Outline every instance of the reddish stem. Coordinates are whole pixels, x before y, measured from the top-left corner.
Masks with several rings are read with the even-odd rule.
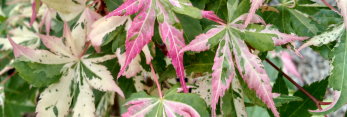
[[[321,105],[328,105],[332,103],[330,102],[324,102],[320,101],[316,98],[313,96],[302,87],[298,84],[289,76],[285,73],[278,67],[272,62],[268,59],[265,59],[266,61],[267,62],[278,71],[283,74],[283,76],[293,84],[301,91],[307,96],[316,104],[317,108],[322,109]]]
[[[324,4],[332,10],[339,14],[341,13],[327,2],[325,1],[327,0],[321,0]]]
[[[156,76],[155,71],[153,67],[152,63],[150,63],[150,66],[153,79],[155,82],[157,86],[158,91],[160,98],[163,98],[161,87],[159,83],[159,81],[157,75]]]
[[[3,85],[12,77],[16,74],[16,71],[15,71],[8,76],[2,81],[1,82],[0,84]]]

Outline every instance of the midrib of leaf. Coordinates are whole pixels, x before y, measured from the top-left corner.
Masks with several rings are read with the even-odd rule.
[[[288,9],[288,11],[294,15],[304,26],[305,24],[305,27],[309,29],[311,33],[312,31],[313,34],[317,34],[318,30],[313,24],[313,26],[308,22],[305,20],[301,18],[306,16],[302,16],[304,15],[300,13],[300,11]]]

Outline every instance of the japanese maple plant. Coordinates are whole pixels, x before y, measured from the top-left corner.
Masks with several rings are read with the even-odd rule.
[[[32,0],[18,1],[2,0],[0,8],[0,76],[1,80],[0,89],[0,115],[6,117],[15,117],[30,114],[39,117],[107,117],[112,116],[135,117],[159,117],[163,116],[174,117],[178,116],[189,117],[209,117],[224,116],[228,117],[265,116],[298,116],[327,115],[339,109],[347,103],[347,62],[347,36],[346,32],[347,22],[347,0],[337,0],[333,1],[319,0]],[[330,75],[311,84],[301,85],[296,81],[302,77],[293,61],[293,57],[303,58],[299,51],[311,47],[331,63]]]

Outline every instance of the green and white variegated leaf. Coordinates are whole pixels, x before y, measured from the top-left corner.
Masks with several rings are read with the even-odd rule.
[[[107,115],[109,113],[107,113],[109,108],[114,104],[115,93],[111,92],[106,92],[101,98],[98,104],[97,105],[96,112],[96,116],[99,117],[103,117]]]
[[[275,104],[273,100],[272,88],[270,82],[270,80],[263,66],[259,57],[251,53],[244,41],[240,39],[235,36],[232,36],[233,40],[232,42],[233,46],[233,53],[235,57],[236,66],[240,74],[247,84],[249,88],[254,89],[258,97],[262,100],[273,113],[275,117],[279,117],[279,114],[275,106]],[[234,33],[230,31],[231,36]]]
[[[329,87],[331,87],[334,91],[334,100],[330,106],[322,110],[318,110],[312,111],[310,112],[314,112],[316,114],[327,114],[331,112],[333,112],[339,109],[344,105],[347,103],[347,31],[343,31],[345,32],[341,38],[341,42],[337,44],[335,48],[333,50],[334,57],[333,58],[331,75],[329,79]]]
[[[25,45],[31,48],[34,48],[38,47],[40,43],[39,38],[34,32],[30,31],[27,27],[23,26],[24,27],[18,27],[10,31],[11,36],[14,42],[21,44],[21,45]],[[0,50],[8,50],[12,49],[12,47],[9,41],[5,38],[0,38]]]
[[[51,85],[47,88],[45,89],[43,93],[41,93],[39,102],[38,103],[36,110],[37,114],[37,117],[60,117],[65,116],[68,114],[72,99],[73,95],[70,87],[73,85],[73,79],[76,75],[76,71],[70,68],[63,73],[63,75],[59,82]]]
[[[111,16],[113,17],[105,18],[106,17],[101,18],[92,24],[91,29],[91,31],[88,36],[88,39],[92,41],[91,42],[94,47],[97,51],[100,51],[100,47],[102,44],[104,40],[103,39],[106,35],[114,30],[118,27],[125,23],[127,20],[127,18],[129,22],[130,20],[128,16]]]
[[[173,10],[178,13],[182,14],[187,15],[194,18],[201,19],[202,17],[201,10],[193,6],[191,2],[189,1],[191,0],[162,0],[160,1],[165,2],[166,5],[163,6],[165,6],[169,5],[172,6],[172,10]]]
[[[303,48],[311,46],[311,45],[316,46],[320,46],[326,44],[327,44],[334,41],[339,39],[343,34],[345,28],[343,24],[342,24],[338,26],[329,31],[323,33],[319,35],[315,36],[308,41],[299,48],[298,50],[302,50]]]
[[[42,0],[42,2],[48,6],[50,8],[51,8],[55,9],[62,18],[65,21],[69,21],[73,19],[85,9],[85,0]]]
[[[77,97],[75,105],[73,108],[73,117],[95,117],[94,95],[92,89],[90,85],[87,85],[87,77],[85,74],[81,74],[83,75],[79,77],[83,77],[83,79],[79,80],[77,84],[78,84],[78,88],[79,92]],[[77,73],[80,71],[76,70]]]
[[[43,43],[50,51],[47,50],[33,49],[16,44],[12,39],[9,39],[14,49],[14,53],[17,58],[19,57],[24,59],[18,59],[43,64],[63,64],[61,72],[63,74],[59,81],[49,86],[42,94],[38,105],[36,111],[39,117],[61,117],[66,115],[71,105],[72,100],[77,100],[73,108],[73,117],[85,116],[94,116],[95,110],[94,98],[92,88],[102,91],[108,91],[117,92],[119,95],[124,97],[123,93],[114,81],[110,71],[108,71],[106,67],[99,64],[105,61],[115,58],[117,55],[106,55],[101,57],[89,58],[89,55],[83,55],[84,46],[79,46],[79,40],[85,40],[85,34],[89,31],[82,30],[78,31],[80,35],[72,35],[66,23],[64,26],[64,35],[65,41],[61,38],[50,36],[40,36]],[[94,19],[91,17],[84,13],[86,16],[84,21],[92,23]],[[66,96],[63,99],[62,96]]]
[[[222,115],[226,116],[239,117],[247,117],[246,106],[245,108],[244,99],[245,99],[244,96],[242,87],[238,78],[234,78],[231,85],[230,93],[223,97],[223,100],[220,105],[221,105]],[[227,105],[223,104],[226,103]]]
[[[137,73],[138,73],[143,70],[142,66],[140,64],[141,58],[138,54],[131,63],[130,61],[130,63],[128,69],[125,71],[124,76],[126,76],[126,78],[130,78],[137,75]],[[124,65],[126,59],[126,57],[125,53],[121,54],[121,50],[118,48],[116,52],[117,58],[118,58],[118,62],[121,66],[125,66]]]
[[[123,117],[142,117],[146,116],[155,117],[155,116],[159,117],[164,116],[172,117],[181,116],[188,117],[193,117],[208,116],[208,114],[206,106],[203,99],[201,99],[198,95],[192,94],[186,94],[176,93],[177,90],[171,90],[162,99],[155,97],[148,96],[145,92],[141,92],[133,94],[128,100],[126,104],[124,105],[128,106],[127,110],[128,111],[122,114]],[[173,87],[175,88],[177,89],[177,87]]]
[[[212,77],[212,98],[211,102],[212,112],[212,116],[216,116],[216,108],[218,101],[220,97],[224,96],[226,90],[229,89],[230,85],[232,81],[235,76],[235,68],[233,63],[232,54],[231,49],[232,51],[232,46],[229,33],[226,33],[225,35],[220,42],[214,60],[214,64],[212,70],[213,70]]]

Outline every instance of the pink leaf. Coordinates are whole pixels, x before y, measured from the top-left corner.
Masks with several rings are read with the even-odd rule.
[[[301,79],[302,78],[295,65],[293,62],[293,60],[291,56],[288,52],[284,51],[280,53],[282,54],[281,55],[280,57],[282,61],[284,69],[284,71],[286,71],[291,74],[296,75],[294,76]]]
[[[218,101],[220,97],[224,96],[226,90],[229,89],[230,85],[230,84],[235,76],[234,64],[233,63],[231,49],[229,36],[227,33],[224,38],[223,42],[221,42],[217,50],[214,60],[214,64],[212,70],[213,70],[212,77],[212,97],[211,104],[212,112],[212,116],[216,117],[216,108]]]
[[[267,33],[274,34],[278,37],[273,37],[272,40],[273,40],[275,45],[278,46],[286,44],[292,42],[296,41],[300,41],[308,39],[308,37],[300,37],[293,34],[286,34],[281,32],[276,29],[271,29],[271,25],[267,25],[265,29],[259,32],[263,33]]]
[[[39,27],[41,28],[44,24],[45,26],[46,34],[49,35],[51,27],[52,18],[54,17],[53,15],[57,13],[55,11],[50,9],[51,8],[47,8],[45,12],[43,17],[42,17]]]
[[[122,16],[126,15],[125,16],[134,14],[141,10],[145,5],[145,4],[149,3],[148,0],[126,0],[123,4],[113,11],[109,13],[106,17],[107,18],[113,16]],[[145,9],[147,9],[146,7]]]
[[[213,37],[216,37],[221,34],[225,34],[224,27],[219,27],[211,29],[206,33],[198,35],[194,40],[190,42],[190,44],[184,47],[180,52],[181,53],[185,52],[186,51],[197,51],[195,52],[205,51],[209,49],[210,47],[210,45],[209,40],[212,39],[216,39]]]
[[[124,113],[123,112],[122,117],[144,117],[145,115],[146,114],[151,111],[152,108],[158,104],[159,103],[154,103],[153,105],[153,101],[156,101],[152,98],[138,98],[140,99],[133,100],[129,102],[128,102],[124,105],[129,106],[127,110],[128,111]]]
[[[247,83],[248,87],[256,91],[257,96],[266,104],[268,108],[270,108],[275,116],[275,117],[279,117],[279,114],[275,106],[273,99],[272,88],[270,82],[270,80],[263,66],[261,61],[258,56],[252,54],[245,43],[242,40],[238,39],[234,39],[233,42],[233,52],[235,56],[236,64],[238,70],[242,77],[245,81]]]
[[[163,103],[165,110],[166,115],[169,117],[176,117],[176,113],[177,114],[184,117],[200,117],[199,113],[196,110],[190,106],[186,104],[178,102],[170,101],[165,100]]]
[[[16,44],[9,36],[8,38],[13,48],[13,52],[16,58],[21,57],[23,57],[30,60],[30,61],[45,64],[62,64],[67,63],[75,60],[70,58],[64,57],[62,57],[54,54],[48,51],[44,50],[36,50],[23,46]]]
[[[67,56],[71,57],[72,55],[71,51],[66,47],[62,39],[57,37],[52,36],[48,36],[39,34],[39,36],[43,44],[51,51],[57,54],[64,55],[62,56]]]
[[[126,112],[122,114],[122,117],[143,117],[150,112],[153,111],[153,107],[154,108],[163,109],[161,110],[156,110],[158,111],[162,111],[166,113],[153,113],[157,116],[163,114],[162,116],[175,117],[178,115],[185,117],[200,117],[199,113],[193,108],[190,106],[186,104],[179,102],[167,100],[164,99],[160,100],[156,98],[140,98],[133,100],[126,103],[127,104],[124,105],[129,106]],[[156,106],[160,106],[162,103],[163,107],[164,108],[159,108]]]
[[[124,72],[132,60],[140,53],[144,46],[148,44],[150,41],[154,33],[155,14],[155,10],[152,5],[153,3],[151,0],[148,4],[145,5],[143,10],[136,16],[130,28],[127,33],[126,48],[126,57],[125,64],[121,69],[118,75],[119,78]]]
[[[37,0],[33,0],[32,4],[31,8],[32,6],[32,14],[30,20],[30,25],[31,27],[34,22],[37,16],[38,9],[36,8],[39,8],[40,4],[41,6],[41,1]]]
[[[162,40],[165,44],[167,48],[168,52],[167,56],[171,59],[173,65],[176,71],[177,76],[180,78],[180,82],[183,90],[186,94],[188,91],[184,78],[185,80],[185,72],[183,62],[183,53],[179,53],[181,49],[185,46],[185,41],[183,35],[183,31],[178,29],[173,26],[172,27],[173,22],[170,22],[170,18],[168,13],[166,9],[158,2],[157,5],[159,8],[164,19],[164,21],[159,23],[159,29]]]
[[[202,13],[202,17],[210,20],[220,24],[223,25],[225,24],[225,21],[224,21],[217,16],[213,11],[204,11],[203,9]]]
[[[341,10],[341,15],[342,15],[344,19],[344,23],[347,30],[347,0],[336,0],[338,8]]]
[[[254,14],[253,18],[252,16],[249,22],[252,23],[260,23],[264,25],[266,25],[265,21],[258,15]],[[231,24],[235,24],[239,21],[245,21],[247,17],[249,14],[250,13],[245,13],[247,14],[244,14],[240,16],[234,20],[233,20]]]
[[[251,3],[251,7],[249,11],[249,14],[248,14],[244,24],[244,27],[247,27],[253,17],[253,16],[258,8],[261,6],[264,1],[265,0],[250,0],[252,4]]]

